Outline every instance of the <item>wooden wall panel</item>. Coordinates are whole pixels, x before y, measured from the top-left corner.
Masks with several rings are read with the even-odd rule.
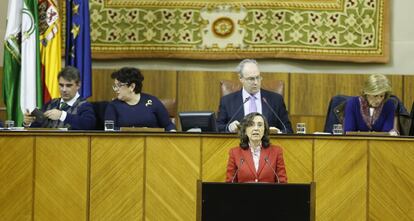
[[[392,94],[396,95],[398,97],[403,100],[404,100],[404,90],[403,85],[404,87],[403,80],[403,76],[401,75],[387,75],[387,76],[391,83],[392,89]]]
[[[144,79],[143,84],[143,92],[151,94],[159,98],[177,98],[177,71],[159,71],[147,70],[143,70]]]
[[[92,101],[111,101],[114,97],[114,93],[112,89],[113,81],[110,76],[113,72],[115,70],[111,69],[93,69],[92,72],[92,96],[87,100]]]
[[[336,93],[342,93],[338,91],[337,92],[336,87],[335,76],[320,74],[301,74],[297,73],[295,74],[291,74],[290,83],[290,112],[289,110],[291,116],[302,115],[322,115],[326,112],[327,104],[331,96]]]
[[[276,139],[271,139],[271,143],[279,145],[283,148],[283,155],[285,162],[286,169],[289,183],[308,183],[312,182],[313,178],[313,139]]]
[[[349,140],[325,140],[321,139],[315,141],[314,152],[314,180],[316,183],[316,220],[334,220],[351,221],[366,220],[367,204],[367,162],[368,158],[367,153],[367,141]]]
[[[52,136],[48,137],[36,137],[35,163],[34,220],[87,220],[88,216],[88,205],[89,201],[88,190],[88,181],[89,137],[83,137]]]
[[[91,141],[91,162],[90,199],[90,221],[109,220],[143,220],[143,211],[144,171],[144,138],[137,138],[131,139],[128,137],[93,137]]]
[[[414,220],[414,173],[413,169],[414,153],[414,143],[411,141],[369,141],[370,162],[369,171],[369,220]]]
[[[205,182],[224,182],[226,177],[226,172],[227,164],[229,156],[229,150],[234,147],[239,146],[240,140],[236,136],[233,138],[202,138],[202,180]]]
[[[220,95],[220,80],[238,80],[237,74],[230,72],[190,72],[180,71],[178,74],[178,91],[177,95],[178,103],[178,111],[189,111],[204,110],[217,111],[219,103]]]
[[[33,159],[34,137],[2,136],[0,139],[0,214],[0,220],[7,221],[17,221],[32,220],[33,190]]]
[[[196,180],[200,179],[201,151],[201,138],[172,138],[148,137],[146,141],[146,173],[145,196],[145,220],[167,220],[171,221],[178,220],[196,220]]]

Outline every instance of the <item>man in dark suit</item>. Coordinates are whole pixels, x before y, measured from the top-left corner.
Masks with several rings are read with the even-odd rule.
[[[67,128],[71,130],[90,130],[95,128],[96,119],[92,105],[80,96],[78,92],[81,83],[79,70],[75,67],[67,66],[58,74],[58,79],[60,93],[61,97],[53,99],[43,106],[41,117],[34,117],[27,109],[24,115],[24,120],[23,125],[26,127],[59,128]]]
[[[236,69],[239,74],[240,80],[243,86],[242,90],[232,93],[221,98],[220,103],[217,121],[218,130],[221,132],[237,132],[238,128],[239,122],[246,115],[252,112],[258,112],[263,114],[267,119],[270,126],[283,133],[291,133],[293,132],[284,101],[281,95],[267,90],[261,89],[261,84],[262,78],[256,61],[251,59],[242,60]]]

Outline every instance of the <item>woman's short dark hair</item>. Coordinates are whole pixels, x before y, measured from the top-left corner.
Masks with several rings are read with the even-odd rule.
[[[245,116],[243,120],[241,121],[239,130],[240,140],[240,148],[245,149],[249,148],[249,139],[246,133],[246,128],[253,125],[253,121],[256,116],[261,116],[264,122],[264,133],[262,139],[261,138],[263,148],[266,148],[270,146],[269,130],[269,126],[267,120],[262,114],[255,112],[249,114]]]
[[[136,94],[141,93],[144,79],[144,77],[141,73],[139,69],[130,67],[124,67],[119,70],[112,73],[111,76],[112,79],[115,79],[122,83],[126,83],[129,87],[132,83],[135,83],[135,86],[134,91]]]

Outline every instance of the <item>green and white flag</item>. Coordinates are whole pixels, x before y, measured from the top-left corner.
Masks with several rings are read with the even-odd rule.
[[[5,38],[4,45],[4,51],[3,70],[4,74],[3,79],[3,97],[5,104],[7,108],[7,119],[11,119],[15,121],[17,126],[22,122],[22,115],[20,105],[20,81],[21,59],[21,22],[22,16],[23,1],[19,0],[10,0],[8,4],[7,25]]]
[[[42,105],[40,66],[40,47],[39,42],[38,19],[38,0],[24,0],[22,15],[22,26],[21,65],[20,94],[20,104],[22,112],[28,110],[31,112],[36,107],[41,107]]]
[[[42,97],[39,54],[38,13],[37,0],[10,0],[8,6],[7,25],[5,38],[3,67],[4,71],[3,84],[3,95],[7,111],[7,119],[11,119],[15,121],[15,125],[21,125],[23,120],[23,112],[27,110],[31,111],[36,107],[42,107]]]

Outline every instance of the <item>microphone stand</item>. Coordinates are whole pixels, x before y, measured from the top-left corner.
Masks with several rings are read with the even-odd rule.
[[[226,130],[230,132],[228,129],[229,124],[230,124],[235,117],[240,111],[241,109],[248,100],[249,102],[250,97],[247,97],[243,102],[242,104],[233,115],[228,122],[225,127],[225,131]]]
[[[273,114],[278,120],[282,125],[284,130],[283,133],[287,133],[287,129],[285,125],[282,120],[281,120],[277,114],[270,105],[265,97],[262,97],[262,99],[266,105],[270,110]]]
[[[235,172],[232,178],[231,183],[234,183],[234,181],[239,170],[243,164],[244,160],[242,157],[240,160],[239,166]]]
[[[272,165],[270,165],[268,157],[266,155],[265,160],[266,164],[271,168],[275,176],[276,176],[277,181],[278,185],[280,182],[279,178],[276,172],[273,167],[270,166]]]

